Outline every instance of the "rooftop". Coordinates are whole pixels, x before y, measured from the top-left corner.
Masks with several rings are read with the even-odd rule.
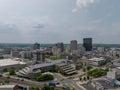
[[[63,62],[67,61],[63,59],[59,59],[61,60],[55,60],[47,63],[43,63],[34,65],[29,66],[29,67],[34,68],[39,68],[43,67],[50,66]]]
[[[14,85],[2,85],[1,84],[0,89],[2,88],[6,88],[6,89],[10,88],[14,88],[16,86]]]
[[[101,61],[105,59],[103,57],[97,58],[95,57],[88,60],[95,61]]]
[[[0,67],[5,66],[13,65],[20,64],[24,64],[26,63],[13,59],[0,59]]]
[[[116,69],[120,69],[120,67],[116,67]]]

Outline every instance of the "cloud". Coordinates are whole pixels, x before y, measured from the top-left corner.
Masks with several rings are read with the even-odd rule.
[[[93,4],[97,1],[99,0],[76,0],[76,8],[73,9],[72,12],[77,12],[79,8],[80,9],[83,8],[84,6],[84,8],[89,6]]]
[[[77,6],[80,7],[87,7],[89,5],[94,3],[96,1],[94,0],[77,0],[76,3]]]
[[[13,33],[17,31],[17,29],[16,25],[12,24],[8,24],[2,23],[0,21],[0,34],[8,34],[9,32],[9,34]]]
[[[33,28],[40,29],[46,28],[45,27],[45,25],[43,24],[38,24],[34,26],[33,27]]]
[[[78,11],[75,7],[72,11],[73,13]]]

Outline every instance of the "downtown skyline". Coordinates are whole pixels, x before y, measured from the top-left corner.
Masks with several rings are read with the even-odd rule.
[[[0,43],[32,43],[36,42],[45,43],[53,43],[60,42],[69,43],[71,39],[72,40],[76,40],[80,43],[84,42],[83,41],[83,38],[87,38],[89,37],[93,38],[93,42],[95,43],[120,44],[120,39],[119,41],[120,35],[120,20],[119,15],[120,17],[120,11],[119,13],[120,5],[119,7],[120,0],[68,0],[39,0],[0,0],[0,14],[1,12],[0,19]]]

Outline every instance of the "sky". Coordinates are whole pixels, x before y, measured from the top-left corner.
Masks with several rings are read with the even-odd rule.
[[[0,43],[32,43],[36,42],[43,43],[54,43],[59,42],[70,43],[71,40],[77,40],[79,44],[83,42],[83,38],[87,38],[89,37],[93,38],[93,43],[115,44],[120,44],[120,0],[0,0]]]

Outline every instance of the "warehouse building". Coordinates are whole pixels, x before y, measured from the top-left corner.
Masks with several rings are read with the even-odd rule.
[[[16,59],[1,59],[0,62],[0,72],[4,71],[2,70],[4,69],[8,69],[12,67],[14,68],[19,67],[25,67],[26,65],[26,63],[18,60],[19,59],[14,58]]]

